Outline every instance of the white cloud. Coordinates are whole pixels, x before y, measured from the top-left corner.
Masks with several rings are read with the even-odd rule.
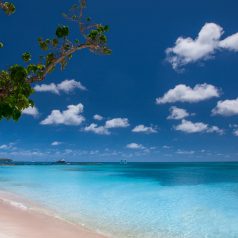
[[[167,49],[166,50],[167,59],[171,64],[174,69],[178,69],[187,64],[199,61],[200,60],[206,60],[212,57],[217,50],[221,49],[225,49],[234,51],[238,51],[238,33],[232,34],[234,35],[229,36],[223,40],[220,39],[224,32],[222,27],[215,23],[206,23],[202,28],[195,39],[193,39],[190,37],[185,38],[180,36],[175,42],[175,46]]]
[[[63,143],[59,141],[55,141],[50,144],[53,146],[57,146],[62,144]]]
[[[88,132],[92,132],[96,134],[105,135],[109,135],[110,133],[110,131],[106,128],[104,127],[106,126],[98,126],[97,124],[93,123],[88,126],[84,128],[84,131]]]
[[[238,124],[229,124],[229,127],[232,128],[238,128]]]
[[[233,129],[233,134],[236,136],[238,136],[238,124],[230,124],[229,127]]]
[[[180,131],[187,133],[214,133],[223,134],[224,132],[224,131],[216,126],[210,126],[201,122],[196,122],[194,123],[190,121],[183,119],[181,123],[173,128],[175,128],[175,130]]]
[[[99,121],[103,120],[103,116],[99,115],[100,114],[96,114],[93,116],[94,120],[98,120]]]
[[[95,123],[90,124],[90,125],[85,127],[84,130],[84,131],[88,132],[92,132],[96,134],[107,135],[111,134],[110,130],[108,129],[119,128],[124,128],[129,126],[129,122],[127,118],[113,118],[115,119],[107,120],[103,126],[99,126]]]
[[[124,128],[129,126],[129,122],[127,118],[113,118],[115,119],[108,120],[106,121],[105,126],[105,127],[109,129],[110,128]]]
[[[235,129],[237,130],[233,130],[235,131],[233,132],[235,136],[238,136],[238,129]]]
[[[35,107],[29,107],[25,109],[21,112],[24,114],[29,115],[35,117],[37,117],[39,114],[39,112],[37,108]]]
[[[217,105],[216,106],[212,111],[212,114],[215,115],[229,116],[238,115],[238,97],[237,99],[231,100],[218,101]]]
[[[165,93],[163,97],[157,98],[156,101],[157,104],[161,104],[179,102],[186,102],[193,103],[201,101],[207,100],[214,97],[219,97],[219,90],[214,86],[209,84],[203,83],[205,84],[198,84],[193,87],[195,88],[192,88],[183,84],[178,84],[175,88],[171,89],[166,93]]]
[[[238,51],[238,33],[236,33],[219,42],[219,46],[225,49],[227,49],[233,51]]]
[[[152,127],[153,126],[148,127],[141,124],[142,125],[139,125],[133,128],[132,131],[132,132],[139,133],[151,134],[152,133],[157,133],[157,129]]]
[[[65,93],[67,93],[71,92],[75,89],[87,90],[86,87],[81,84],[81,82],[77,81],[73,80],[65,80],[58,84],[53,83],[49,84],[45,84],[37,85],[34,87],[34,90],[37,92],[49,92],[57,94],[60,94],[61,91]]]
[[[172,106],[170,109],[170,115],[166,118],[169,119],[178,120],[183,119],[189,116],[190,115],[185,109],[179,108],[175,106]]]
[[[12,149],[10,150],[17,148],[13,146],[16,144],[14,143],[10,143],[8,144],[4,144],[0,145],[0,149],[3,150],[9,150]]]
[[[214,126],[212,126],[206,130],[208,131],[206,132],[211,133],[217,133],[221,135],[224,134],[224,130],[219,128],[220,127]]]
[[[194,123],[190,121],[185,120],[183,119],[181,124],[177,125],[175,128],[175,130],[182,131],[188,133],[192,133],[203,132],[207,130],[208,126],[208,125],[201,122]]]
[[[43,121],[42,120],[40,124],[45,125],[57,124],[72,125],[77,126],[75,125],[79,125],[86,119],[80,114],[83,112],[84,106],[80,103],[77,105],[71,105],[67,106],[67,110],[61,112],[60,110],[52,110],[51,114],[45,119]]]
[[[8,149],[9,148],[8,145],[4,144],[2,145],[0,145],[0,149]]]
[[[86,87],[81,84],[81,82],[77,81],[76,81],[72,79],[73,80],[65,80],[61,82],[61,83],[57,85],[59,91],[64,91],[62,92],[68,93],[72,91],[77,88],[83,90],[87,90]]]
[[[126,147],[126,148],[133,149],[143,149],[144,148],[143,145],[135,143],[129,143],[131,144],[127,144]]]
[[[50,83],[52,84],[46,84],[36,85],[34,88],[35,91],[38,92],[49,92],[57,94],[59,94],[59,91],[56,84],[54,83]]]
[[[175,152],[178,154],[188,155],[192,155],[196,152],[195,151],[191,150],[183,150],[179,149]]]

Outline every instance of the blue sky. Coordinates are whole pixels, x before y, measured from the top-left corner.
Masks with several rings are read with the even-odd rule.
[[[110,25],[109,44],[114,53],[110,56],[100,56],[84,51],[76,53],[64,72],[57,70],[47,77],[45,81],[37,86],[33,97],[38,113],[33,111],[34,116],[25,114],[17,123],[3,120],[0,124],[0,157],[8,157],[18,160],[54,160],[61,158],[77,161],[118,161],[122,159],[133,161],[230,161],[238,160],[238,101],[237,84],[238,39],[237,12],[238,2],[229,0],[213,1],[151,1],[147,3],[143,1],[103,1],[88,1],[88,12],[95,21]],[[21,63],[21,54],[26,51],[30,51],[35,61],[40,53],[37,43],[37,37],[52,37],[58,24],[68,24],[61,16],[75,1],[33,1],[27,1],[15,1],[17,12],[9,18],[0,12],[1,41],[6,45],[1,51],[0,63],[2,70],[15,63]],[[70,23],[72,37],[77,37],[77,27]]]

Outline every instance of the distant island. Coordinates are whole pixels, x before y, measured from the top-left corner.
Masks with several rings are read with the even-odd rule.
[[[55,162],[57,164],[66,164],[66,161],[63,159],[61,159]]]
[[[4,158],[0,158],[0,165],[12,164],[13,162],[13,160],[12,159]]]

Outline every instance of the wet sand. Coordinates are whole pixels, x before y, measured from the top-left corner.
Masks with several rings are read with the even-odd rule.
[[[45,214],[39,211],[33,209],[29,209],[22,201],[16,201],[16,197],[9,199],[9,195],[4,194],[0,193],[0,238],[77,238],[104,238],[106,237],[95,232],[88,230],[82,226],[78,225],[75,225],[51,215]]]

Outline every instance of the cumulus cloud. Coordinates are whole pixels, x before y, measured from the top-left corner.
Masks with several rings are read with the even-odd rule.
[[[127,144],[126,147],[126,148],[131,149],[143,149],[144,148],[143,145],[135,143],[129,143],[131,144]]]
[[[21,112],[24,114],[29,115],[35,117],[37,117],[39,114],[39,112],[37,108],[35,107],[29,107],[25,109]]]
[[[138,125],[132,129],[132,132],[139,133],[143,133],[148,134],[157,133],[157,129],[151,126],[149,127],[145,126],[142,124],[140,125]]]
[[[109,129],[110,128],[124,128],[129,126],[129,122],[127,118],[113,118],[115,119],[108,120],[106,121],[105,126],[105,127]]]
[[[225,49],[227,49],[233,51],[238,51],[238,33],[236,33],[219,42],[219,46]]]
[[[236,33],[222,40],[220,39],[224,32],[222,27],[215,23],[206,23],[202,28],[195,39],[193,39],[190,37],[185,38],[179,36],[175,43],[174,47],[168,48],[166,50],[167,59],[171,64],[174,69],[178,69],[182,67],[187,64],[196,62],[200,60],[206,60],[214,56],[215,52],[220,49],[224,49],[234,51],[238,51],[238,33]]]
[[[50,144],[53,146],[57,146],[62,144],[63,143],[59,141],[55,141]]]
[[[49,92],[57,94],[59,94],[59,91],[56,84],[54,83],[50,83],[52,84],[46,84],[36,85],[34,88],[35,91],[38,92]]]
[[[103,116],[99,115],[100,114],[96,114],[93,116],[94,120],[98,120],[99,121],[103,120]]]
[[[175,88],[171,89],[166,93],[165,92],[164,96],[156,99],[156,104],[161,104],[179,102],[185,102],[194,103],[202,101],[207,100],[214,97],[219,97],[220,94],[218,88],[212,85],[204,83],[205,84],[198,84],[193,87],[195,88],[192,88],[183,84],[178,84]]]
[[[85,119],[81,114],[83,112],[84,106],[80,103],[76,105],[71,105],[67,106],[67,110],[62,111],[62,112],[59,110],[52,110],[51,114],[45,119],[43,121],[42,120],[40,124],[45,125],[58,124],[71,125],[76,126],[81,124]]]
[[[195,151],[191,150],[183,150],[179,149],[175,152],[178,154],[187,155],[192,155],[196,152]]]
[[[109,135],[110,133],[110,131],[104,126],[98,126],[97,124],[93,123],[91,124],[90,125],[85,127],[84,130],[84,131],[88,132],[92,132],[96,134],[103,135]]]
[[[190,121],[185,120],[183,119],[181,124],[177,125],[175,128],[175,130],[182,131],[188,133],[192,133],[203,132],[207,130],[208,126],[208,125],[201,122],[198,122],[194,123]]]
[[[183,119],[181,123],[173,128],[176,129],[174,130],[181,131],[187,133],[214,133],[223,134],[224,132],[224,131],[216,126],[210,126],[207,124],[200,122],[194,122],[196,123]]]
[[[67,93],[71,92],[75,89],[87,90],[86,87],[81,84],[81,82],[77,81],[73,80],[65,80],[58,84],[53,83],[49,84],[45,84],[37,85],[34,87],[34,90],[37,92],[49,92],[54,93],[59,95],[61,91],[62,92]]]
[[[235,136],[238,136],[238,129],[235,129],[233,133]]]
[[[207,131],[209,133],[216,133],[221,135],[224,134],[224,130],[219,128],[220,127],[214,126],[212,126],[208,128]]]
[[[179,108],[175,106],[172,106],[170,109],[170,115],[166,118],[169,119],[178,120],[183,119],[189,116],[190,115],[185,109]]]
[[[0,145],[0,150],[11,150],[17,148],[13,146],[16,144],[14,143],[10,143],[8,144],[4,144]]]
[[[229,116],[238,115],[238,98],[236,99],[230,100],[218,101],[217,105],[216,106],[212,111],[213,116],[214,115]]]
[[[108,135],[111,134],[110,129],[117,128],[124,128],[129,126],[129,122],[127,118],[114,118],[110,120],[107,120],[104,125],[100,126],[99,126],[95,123],[90,124],[90,125],[85,127],[84,130],[84,131],[88,132],[92,132],[96,134],[104,135]]]

